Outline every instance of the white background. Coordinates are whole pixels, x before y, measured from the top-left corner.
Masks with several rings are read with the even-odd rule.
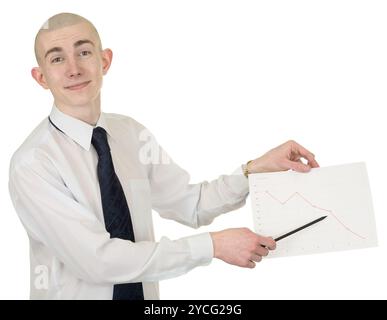
[[[161,282],[161,299],[190,299],[387,298],[386,203],[386,118],[383,113],[387,105],[387,5],[385,1],[241,1],[76,1],[13,1],[0,6],[1,57],[1,160],[0,299],[29,299],[29,251],[27,236],[12,206],[8,193],[8,168],[11,155],[33,129],[51,110],[52,96],[34,83],[29,70],[34,66],[33,41],[38,28],[51,15],[64,11],[77,13],[91,20],[100,32],[104,47],[110,47],[114,52],[113,66],[105,79],[103,91],[103,111],[130,115],[148,127],[176,162],[191,173],[192,182],[211,180],[223,173],[230,173],[240,164],[260,155],[288,139],[294,139],[314,152],[321,166],[363,161],[367,163],[374,204],[379,240],[379,248],[297,257],[265,260],[254,269],[241,269],[214,259],[210,266],[198,268],[181,277]],[[253,227],[249,200],[244,208],[220,217],[210,226],[195,230],[155,217],[156,236],[165,235],[173,239],[203,231],[244,226]]]

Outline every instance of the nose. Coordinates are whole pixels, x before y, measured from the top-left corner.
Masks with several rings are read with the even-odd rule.
[[[80,77],[82,74],[81,68],[80,67],[75,59],[68,59],[67,62],[67,67],[66,76],[71,79],[75,79]]]

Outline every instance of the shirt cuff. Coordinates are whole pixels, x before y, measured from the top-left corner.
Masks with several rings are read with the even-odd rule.
[[[191,256],[194,261],[197,261],[198,265],[208,265],[212,261],[214,254],[213,244],[212,239],[210,233],[206,232],[207,233],[199,233],[201,234],[191,236],[186,238],[190,247],[191,251]]]
[[[230,185],[235,193],[240,195],[243,197],[247,196],[247,195],[249,191],[249,184],[248,179],[243,173],[242,165],[241,164],[231,175],[232,179],[232,183]]]

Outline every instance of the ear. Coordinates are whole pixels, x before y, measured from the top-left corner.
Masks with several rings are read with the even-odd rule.
[[[41,67],[34,67],[33,69],[32,67],[31,74],[34,79],[35,79],[37,83],[45,89],[49,89],[49,88],[46,81],[44,76],[40,68]]]
[[[102,67],[103,75],[106,75],[111,65],[113,56],[113,53],[111,49],[105,49],[101,52],[102,62]]]

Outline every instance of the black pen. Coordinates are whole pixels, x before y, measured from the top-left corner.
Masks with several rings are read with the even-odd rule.
[[[324,217],[321,217],[300,227],[289,232],[274,239],[276,242],[295,233],[314,224],[327,218],[327,216],[322,216]]]

